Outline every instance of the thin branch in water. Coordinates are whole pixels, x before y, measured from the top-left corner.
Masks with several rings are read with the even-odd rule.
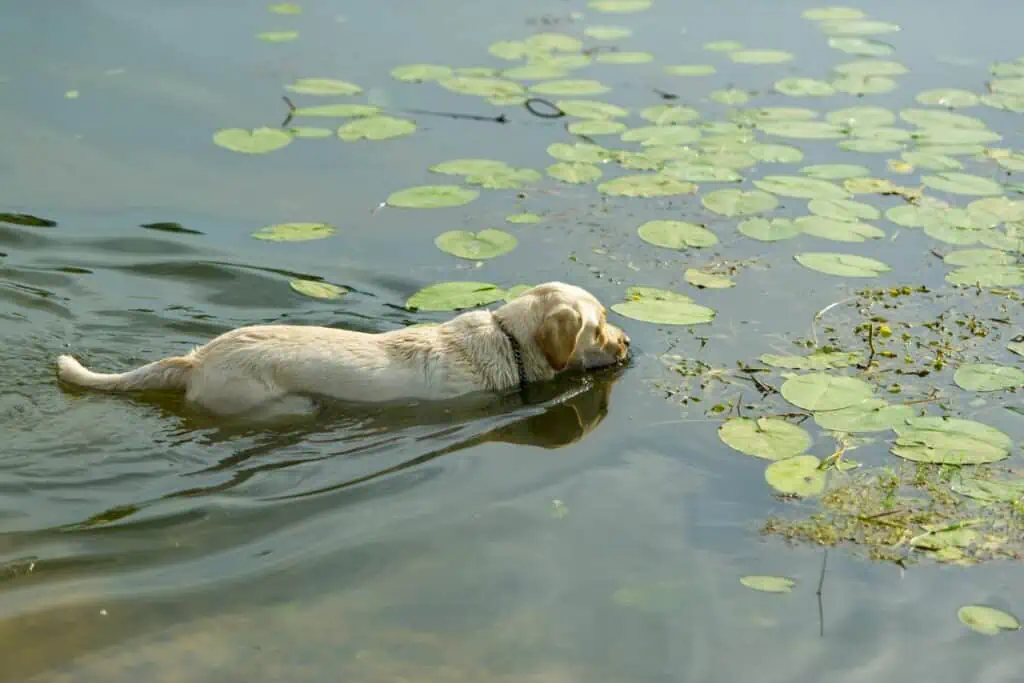
[[[292,120],[295,112],[297,108],[290,98],[286,96],[282,96],[283,101],[285,102],[288,107],[288,113],[285,118],[281,125],[282,128],[286,127]]]
[[[657,88],[653,88],[653,91],[663,99],[666,100],[673,100],[678,99],[679,95],[665,91]]]
[[[459,120],[470,120],[490,122],[502,124],[508,123],[507,117],[503,114],[496,116],[489,116],[451,112],[444,112],[416,109],[408,109],[402,111],[409,113],[449,118]]]
[[[524,101],[523,105],[530,114],[542,118],[560,118],[566,116],[566,112],[559,107],[553,102],[544,98],[532,97]],[[539,104],[550,109],[546,112],[535,108],[534,104]]]
[[[876,354],[876,351],[874,343],[874,324],[869,322],[868,329],[868,336],[869,356],[863,364],[858,364],[857,367],[862,370],[869,370]]]
[[[823,587],[825,578],[827,563],[828,549],[826,548],[824,552],[820,575],[816,592],[819,617],[819,636],[824,638],[824,621],[823,598]]]

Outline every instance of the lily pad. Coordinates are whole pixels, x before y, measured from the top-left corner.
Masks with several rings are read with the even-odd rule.
[[[826,82],[810,78],[794,77],[782,79],[774,83],[775,90],[783,94],[795,97],[803,96],[824,97],[833,95],[837,92],[832,85]]]
[[[352,121],[340,127],[337,132],[340,139],[346,141],[369,140],[383,140],[403,136],[413,133],[417,127],[415,122],[390,116],[373,116]]]
[[[744,49],[728,53],[733,62],[744,64],[776,64],[790,61],[795,57],[790,53],[785,51],[773,49]]]
[[[914,414],[913,407],[905,405],[891,405],[880,399],[870,398],[841,409],[815,412],[814,417],[816,423],[823,429],[833,431],[850,433],[887,431],[903,423]]]
[[[430,64],[410,64],[396,67],[391,70],[390,75],[397,80],[404,82],[410,82],[415,83],[436,81],[453,76],[453,69],[447,66]]]
[[[747,103],[751,97],[745,90],[734,88],[711,91],[708,95],[709,99],[720,104],[728,106],[738,106]]]
[[[632,13],[644,10],[651,6],[653,0],[590,0],[587,6],[598,12],[615,13]]]
[[[585,136],[612,135],[618,135],[627,129],[627,125],[621,122],[603,119],[591,119],[593,120],[574,121],[567,126],[567,129],[571,134]]]
[[[297,15],[302,12],[302,8],[298,4],[287,2],[282,3],[275,3],[268,6],[268,10],[273,13],[283,15]]]
[[[805,19],[818,21],[827,20],[849,20],[862,19],[866,16],[862,10],[854,8],[840,7],[823,7],[821,8],[812,8],[804,11],[801,16]]]
[[[778,418],[730,418],[719,427],[718,434],[722,441],[733,449],[745,454],[769,460],[780,460],[804,453],[811,446],[812,441],[808,432],[802,428]]]
[[[670,249],[684,249],[689,246],[697,248],[713,246],[719,241],[716,235],[705,227],[688,222],[673,220],[651,220],[641,225],[638,229],[638,234],[641,239],[653,245]]]
[[[907,74],[910,70],[902,64],[894,61],[875,59],[864,59],[840,64],[834,67],[835,71],[846,76],[858,76],[862,77],[877,76],[890,76]]]
[[[1012,441],[1000,431],[976,421],[953,418],[924,417],[907,419],[907,425],[894,427],[899,436],[891,450],[894,455],[917,462],[958,465],[974,465],[999,461],[1007,457]]]
[[[703,48],[710,51],[717,52],[732,52],[743,49],[743,44],[737,41],[731,40],[720,40],[718,41],[712,41],[704,44]]]
[[[767,242],[787,240],[797,236],[803,232],[791,219],[778,219],[752,218],[740,222],[738,228],[741,233],[750,238]]]
[[[701,135],[701,131],[695,127],[680,125],[655,125],[641,127],[628,130],[619,137],[625,142],[639,142],[644,146],[667,145],[685,145],[697,141]]]
[[[524,212],[522,213],[506,216],[505,220],[510,223],[517,224],[535,224],[543,221],[543,216],[530,212]]]
[[[836,124],[822,121],[769,121],[758,124],[758,128],[767,134],[782,137],[801,139],[833,139],[845,137],[847,133]]]
[[[1024,266],[1018,265],[1008,266],[970,266],[956,269],[947,275],[945,279],[951,284],[963,286],[996,287],[1017,287],[1024,286]]]
[[[944,264],[958,266],[1006,266],[1016,263],[1016,258],[1012,255],[997,249],[965,249],[948,253],[943,259]]]
[[[833,180],[869,176],[870,170],[863,166],[848,164],[822,164],[809,166],[800,169],[801,173],[809,177],[826,180]]]
[[[455,185],[424,185],[393,192],[386,200],[389,206],[404,208],[437,208],[461,206],[467,204],[479,196],[479,191]]]
[[[435,245],[440,249],[445,252],[464,259],[481,260],[494,258],[512,251],[517,245],[517,240],[512,234],[496,229],[485,229],[476,233],[459,230],[444,232],[435,239]]]
[[[795,176],[770,175],[754,181],[754,185],[766,192],[787,197],[815,199],[846,199],[850,193],[845,189],[828,181],[819,179]]]
[[[326,96],[340,96],[360,94],[364,90],[359,86],[350,82],[327,78],[301,78],[289,85],[285,86],[286,90],[300,94]]]
[[[954,374],[954,382],[960,387],[966,390],[987,392],[992,391],[997,391],[1024,386],[1024,370],[1014,367],[988,363],[968,363],[960,366]]]
[[[464,159],[457,159],[439,163],[429,167],[430,171],[442,174],[464,176],[473,175],[506,169],[508,166],[505,162],[487,159],[468,158]]]
[[[1012,342],[1007,345],[1007,349],[1016,354],[1024,357],[1024,342]]]
[[[778,206],[778,200],[774,195],[761,191],[752,191],[746,192],[736,189],[724,189],[711,192],[703,196],[701,201],[705,208],[724,216],[730,217],[750,215],[772,211]]]
[[[806,234],[820,238],[849,243],[863,242],[869,239],[880,239],[886,236],[884,231],[865,223],[854,221],[839,220],[818,216],[806,216],[795,219],[795,223]]]
[[[765,470],[765,479],[770,486],[783,495],[790,495],[805,498],[819,495],[824,491],[826,477],[825,472],[820,469],[820,460],[814,455],[798,455],[771,463]]]
[[[850,352],[828,351],[819,351],[806,356],[792,355],[761,354],[760,360],[764,363],[773,367],[806,370],[823,370],[847,367],[860,361],[862,357],[860,353]]]
[[[320,139],[329,137],[336,133],[330,129],[318,127],[297,126],[288,129],[288,131],[293,137],[303,139]]]
[[[506,167],[496,168],[467,175],[465,179],[467,183],[481,186],[488,189],[518,189],[526,185],[538,183],[543,176],[535,169]]]
[[[966,90],[945,88],[946,89],[936,89],[919,92],[915,99],[921,104],[955,108],[976,106],[980,101],[979,96]]]
[[[629,110],[619,106],[603,102],[591,100],[574,100],[556,100],[555,105],[568,116],[590,119],[605,119],[623,117],[629,115]]]
[[[792,377],[785,381],[780,390],[783,397],[792,404],[809,411],[836,410],[849,407],[872,397],[874,389],[872,385],[862,380],[852,377],[831,375],[823,373],[810,373]]]
[[[891,270],[889,266],[882,262],[871,258],[850,254],[823,252],[804,252],[794,256],[795,260],[806,268],[827,274],[845,277],[874,277]]]
[[[853,75],[835,79],[832,84],[837,91],[859,96],[869,94],[880,94],[890,92],[896,89],[898,84],[893,79],[883,76],[860,76]]]
[[[293,41],[299,37],[299,32],[294,30],[288,30],[286,31],[269,31],[257,33],[256,37],[261,40],[268,42],[280,43]]]
[[[571,145],[564,143],[552,143],[546,150],[549,155],[558,160],[568,162],[602,163],[610,159],[612,155],[610,151],[605,148],[595,144],[579,143]]]
[[[262,127],[251,130],[236,128],[219,130],[213,136],[214,143],[226,149],[237,152],[249,154],[259,154],[271,152],[284,147],[292,141],[292,136],[287,132],[276,129]]]
[[[894,53],[895,49],[892,45],[878,40],[853,37],[831,37],[828,44],[832,48],[850,54],[861,56],[876,57],[882,57],[890,55]]]
[[[921,182],[926,186],[938,190],[955,194],[988,196],[1002,194],[1003,189],[1000,184],[990,179],[970,174],[955,172],[947,172],[938,174],[922,176]]]
[[[874,220],[881,217],[880,211],[871,205],[852,200],[814,199],[808,202],[808,209],[815,215],[836,220],[854,222],[860,220]]]
[[[342,103],[335,104],[296,108],[291,114],[295,117],[353,118],[373,116],[379,114],[381,109],[375,105]]]
[[[728,277],[692,268],[688,268],[684,273],[684,279],[690,284],[699,288],[720,289],[730,288],[735,286],[735,282]]]
[[[441,86],[453,92],[461,94],[485,97],[510,96],[522,94],[524,90],[520,84],[514,81],[486,76],[455,76],[449,78],[445,78],[438,81]]]
[[[411,310],[434,311],[456,311],[490,304],[503,300],[506,296],[506,292],[493,284],[481,282],[443,282],[428,286],[413,294],[406,303],[406,308]]]
[[[979,605],[969,605],[959,608],[957,613],[958,619],[969,628],[984,635],[997,635],[1004,630],[1015,631],[1020,630],[1021,626],[1019,620],[1012,614],[991,607]]]
[[[798,163],[803,159],[804,155],[800,149],[789,145],[767,144],[754,144],[747,150],[749,154],[759,161],[770,163]]]
[[[1016,502],[1024,499],[1024,479],[1005,480],[985,479],[961,475],[952,480],[950,487],[953,491],[961,495],[988,503],[1005,502]]]
[[[612,305],[612,311],[629,318],[662,325],[689,325],[709,323],[714,319],[715,313],[713,309],[696,304],[689,297],[667,290],[639,287],[632,287],[627,292],[628,301]]]
[[[547,172],[549,176],[567,183],[583,184],[592,182],[598,179],[602,176],[602,171],[598,166],[591,164],[579,162],[561,162],[547,166]]]
[[[593,95],[600,94],[610,91],[608,87],[598,81],[589,79],[565,79],[548,81],[536,84],[530,88],[532,92],[549,95]]]
[[[254,232],[252,236],[258,239],[270,241],[305,241],[321,239],[328,237],[337,231],[334,227],[324,223],[295,222],[271,225]]]
[[[896,32],[901,30],[900,26],[894,23],[877,20],[861,19],[859,20],[826,20],[819,23],[819,27],[827,34],[831,35],[852,36],[872,35]]]
[[[342,287],[332,284],[324,282],[304,279],[296,279],[289,282],[290,287],[297,292],[306,296],[319,299],[331,300],[338,299],[347,294],[348,290]]]
[[[741,577],[740,582],[747,587],[757,591],[775,593],[789,593],[796,582],[794,580],[784,577],[755,575]]]
[[[555,65],[541,62],[512,68],[500,72],[503,78],[518,80],[542,80],[563,78],[569,73],[565,69]]]
[[[742,176],[733,169],[699,163],[671,162],[662,169],[661,173],[681,180],[699,183],[704,182],[738,182],[742,180]]]
[[[595,26],[587,26],[582,33],[588,37],[598,40],[607,40],[609,41],[627,38],[632,35],[632,30],[628,28],[619,26]]]
[[[598,187],[598,191],[611,196],[640,197],[654,197],[692,194],[697,191],[697,186],[692,183],[678,180],[662,174],[641,174],[635,175],[621,176],[612,180],[601,183]]]
[[[693,65],[670,65],[665,67],[665,72],[671,75],[682,76],[702,76],[714,74],[717,69],[711,65],[703,65],[695,64]]]
[[[921,152],[902,152],[901,156],[904,161],[922,169],[941,171],[955,171],[963,168],[962,163],[952,157],[940,154]]]
[[[841,109],[826,114],[826,120],[831,123],[852,128],[865,127],[871,128],[891,125],[895,120],[895,115],[887,109],[873,106],[861,106]]]

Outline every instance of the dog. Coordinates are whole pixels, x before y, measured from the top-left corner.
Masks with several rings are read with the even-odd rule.
[[[231,416],[273,408],[302,412],[313,410],[317,396],[344,401],[377,403],[401,400],[445,400],[476,392],[504,392],[547,380],[566,370],[585,370],[617,364],[628,359],[630,338],[623,330],[607,322],[607,309],[587,290],[559,281],[534,286],[496,309],[465,312],[437,326],[418,326],[376,334],[316,326],[260,325],[241,327],[223,334],[183,356],[165,358],[124,373],[100,373],[89,370],[69,354],[57,357],[58,378],[71,385],[111,392],[171,390],[184,392],[186,402],[216,415]]]

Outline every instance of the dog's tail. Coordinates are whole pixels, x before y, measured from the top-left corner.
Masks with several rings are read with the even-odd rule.
[[[190,356],[182,356],[166,358],[123,373],[97,373],[86,368],[70,355],[62,355],[57,358],[58,377],[65,382],[94,389],[113,392],[124,392],[159,389],[185,389],[192,371],[195,366],[195,360]]]

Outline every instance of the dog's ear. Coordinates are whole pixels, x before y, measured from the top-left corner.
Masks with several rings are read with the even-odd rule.
[[[561,304],[546,313],[535,335],[535,341],[554,371],[560,372],[566,369],[576,348],[579,337],[583,329],[583,319],[581,313],[572,306]]]

